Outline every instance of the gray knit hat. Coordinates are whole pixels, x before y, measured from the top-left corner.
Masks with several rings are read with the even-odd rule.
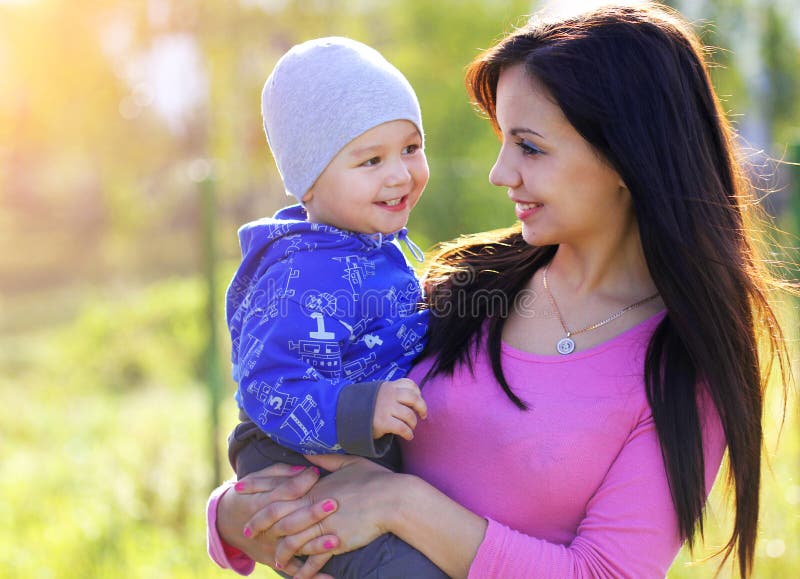
[[[327,37],[312,40],[296,45],[280,58],[265,84],[262,93],[262,115],[268,142],[283,180],[286,192],[301,200],[330,162],[343,147],[366,131],[383,123],[396,120],[409,120],[423,136],[420,107],[414,91],[405,77],[377,51],[357,41],[340,37]]]

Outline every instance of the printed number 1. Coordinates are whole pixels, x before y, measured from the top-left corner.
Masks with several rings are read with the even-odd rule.
[[[326,340],[335,339],[335,333],[325,331],[324,317],[320,312],[312,313],[310,317],[316,319],[317,323],[317,331],[309,333],[309,337],[315,339]]]

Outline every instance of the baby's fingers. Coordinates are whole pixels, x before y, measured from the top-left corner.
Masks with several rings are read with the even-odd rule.
[[[392,415],[395,419],[400,421],[407,425],[412,431],[416,428],[418,421],[417,415],[413,409],[407,406],[398,405],[397,407],[393,409]]]
[[[412,400],[408,406],[413,409],[420,418],[425,419],[427,418],[428,410],[427,405],[423,397],[419,393],[416,398]]]
[[[427,405],[418,386],[412,381],[404,379],[404,386],[398,389],[396,401],[403,405],[412,409],[423,419],[427,418]]]

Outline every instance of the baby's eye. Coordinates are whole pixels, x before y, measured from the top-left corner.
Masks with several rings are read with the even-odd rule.
[[[414,144],[408,146],[403,149],[403,154],[412,154],[416,152],[421,148],[419,144]]]
[[[376,156],[369,159],[361,164],[361,166],[369,167],[372,166],[376,165],[381,162],[381,158]]]
[[[538,155],[543,153],[543,151],[528,141],[523,139],[519,141],[518,140],[517,144],[520,148],[525,156],[531,156]]]

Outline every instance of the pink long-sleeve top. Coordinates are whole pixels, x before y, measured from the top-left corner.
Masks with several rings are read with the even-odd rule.
[[[502,368],[513,391],[528,404],[530,411],[520,411],[502,391],[493,376],[486,348],[482,347],[472,375],[467,367],[458,367],[452,377],[436,377],[422,387],[429,411],[427,420],[419,422],[413,442],[403,444],[404,471],[418,475],[457,502],[488,520],[488,528],[470,569],[469,578],[507,578],[664,577],[681,546],[677,519],[644,386],[644,357],[649,339],[664,314],[658,314],[597,347],[567,355],[542,356],[502,346]],[[724,451],[724,433],[712,403],[701,400],[707,491],[713,485]],[[423,360],[408,377],[420,381],[431,362]]]
[[[511,578],[664,577],[682,544],[655,429],[645,392],[643,371],[646,346],[663,312],[600,345],[565,356],[535,355],[502,345],[502,364],[508,383],[531,409],[521,412],[504,394],[494,378],[485,346],[480,349],[471,374],[467,367],[457,368],[453,376],[436,376],[422,387],[429,412],[427,420],[419,422],[413,442],[403,444],[404,471],[417,475],[488,521],[488,528],[470,569],[469,578]],[[724,434],[714,407],[704,396],[701,400],[707,490],[711,489],[724,452]],[[245,575],[252,571],[252,561],[239,552],[225,552],[215,529],[217,499],[230,486],[222,486],[209,502],[209,552],[217,563]],[[427,360],[416,365],[409,377],[419,382],[432,363]]]

